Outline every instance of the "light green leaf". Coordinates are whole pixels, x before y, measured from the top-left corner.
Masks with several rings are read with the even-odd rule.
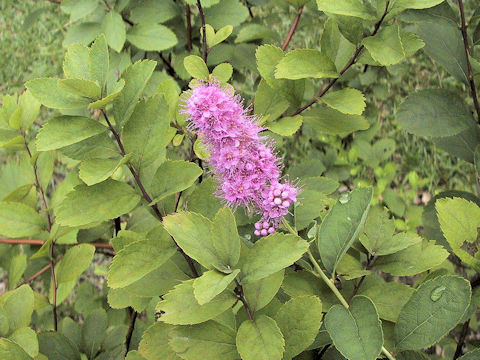
[[[239,0],[222,0],[217,4],[209,8],[205,9],[206,22],[213,26],[214,28],[218,29],[228,25],[235,27],[239,25],[247,19],[249,15],[247,7],[242,4]]]
[[[89,118],[77,116],[61,116],[49,120],[42,128],[39,132],[36,139],[36,146],[38,151],[46,151],[58,149],[81,141],[106,131],[107,128],[94,120]]]
[[[280,60],[275,69],[275,79],[289,79],[293,80],[305,78],[334,78],[338,77],[335,64],[325,55],[319,51],[314,49],[297,49],[288,53]]]
[[[284,359],[290,359],[299,354],[313,343],[320,329],[322,316],[322,303],[317,296],[305,296],[303,297],[296,297],[283,304],[277,313],[274,318],[284,337],[285,341],[285,348]]]
[[[265,79],[262,79],[258,85],[257,90],[255,94],[254,109],[255,114],[263,116],[262,120],[272,122],[278,118],[287,110],[289,106],[289,102],[282,96],[278,96],[278,92],[268,85]],[[283,81],[282,79],[277,81]]]
[[[38,102],[29,90],[27,90],[19,97],[18,104],[21,109],[21,117],[22,119],[21,124],[21,128],[25,129],[32,125],[32,124],[36,119],[39,113],[41,104]]]
[[[291,136],[299,130],[303,122],[303,118],[301,115],[297,115],[293,117],[281,117],[278,121],[270,122],[265,123],[265,126],[271,131],[282,136]]]
[[[28,355],[21,347],[14,342],[10,340],[4,338],[0,338],[0,357],[4,360],[33,360],[33,358]]]
[[[345,114],[361,115],[366,107],[364,95],[359,91],[355,89],[350,88],[346,88],[341,90],[327,93],[326,95],[321,98],[321,101],[326,104],[330,107],[335,109]]]
[[[459,323],[470,304],[471,292],[470,283],[465,279],[458,276],[440,276],[421,285],[402,309],[394,330],[396,347],[399,351],[404,350],[415,350],[428,347],[440,340],[443,337]]]
[[[34,307],[34,294],[31,288],[27,285],[23,285],[16,289],[3,294],[0,298],[0,306],[2,306],[8,319],[9,325],[9,331],[12,332],[20,328],[27,327],[30,323]]]
[[[458,359],[459,360],[474,360],[480,356],[480,349],[476,348],[478,349],[469,352]]]
[[[444,137],[458,134],[473,125],[474,120],[470,111],[463,101],[456,93],[443,89],[430,89],[419,91],[410,95],[400,106],[395,118],[401,126],[408,132],[418,136]]]
[[[89,66],[90,56],[90,51],[87,47],[83,45],[78,43],[74,43],[68,47],[68,48],[63,61],[63,70],[66,78],[90,79],[91,77]]]
[[[238,263],[240,255],[240,240],[234,215],[229,207],[224,207],[218,211],[210,226],[210,230],[213,246],[217,255],[223,266],[220,270],[225,269],[232,268]]]
[[[227,287],[235,278],[239,274],[240,270],[236,269],[232,273],[227,275],[222,273],[215,270],[211,270],[206,272],[201,276],[195,279],[193,285],[195,298],[200,305],[203,305],[209,302],[213,299],[219,294],[223,292]]]
[[[199,305],[194,295],[194,290],[193,286],[194,280],[192,279],[184,282],[178,285],[172,290],[164,296],[164,300],[157,304],[156,311],[161,313],[160,321],[170,324],[181,325],[185,325],[201,323],[214,318],[228,309],[238,300],[231,291],[227,290],[217,296],[207,304],[203,305]]]
[[[56,209],[56,219],[59,224],[74,227],[107,220],[120,216],[133,210],[140,201],[140,197],[135,190],[125,183],[112,180],[107,180],[103,182],[92,186],[80,185],[76,187],[74,191],[69,193]]]
[[[36,332],[32,329],[28,327],[23,327],[18,329],[9,336],[9,339],[19,345],[26,353],[32,357],[36,357],[39,352],[39,346]]]
[[[11,258],[10,263],[8,270],[8,286],[9,290],[14,289],[18,284],[27,267],[27,254],[20,254]]]
[[[74,246],[68,249],[64,256],[56,266],[55,269],[57,283],[67,282],[77,280],[80,275],[89,267],[93,259],[93,256],[95,252],[95,247],[91,245],[87,244],[82,244]]]
[[[56,109],[71,109],[80,108],[86,106],[90,101],[89,99],[74,95],[64,91],[59,87],[58,79],[54,78],[39,78],[28,81],[25,85],[39,102],[48,107]]]
[[[65,34],[63,42],[63,46],[66,47],[72,44],[79,43],[85,45],[90,44],[101,32],[101,24],[97,22],[83,22],[70,26]]]
[[[344,136],[356,131],[369,129],[370,125],[369,123],[363,116],[344,114],[332,108],[321,106],[303,113],[304,123],[309,125],[313,130],[320,134],[328,134]]]
[[[267,26],[253,23],[243,26],[239,32],[235,40],[235,43],[239,43],[252,41],[257,40],[277,40],[279,34]]]
[[[132,284],[161,266],[175,254],[177,250],[176,246],[164,230],[162,236],[153,238],[148,240],[138,241],[128,245],[116,254],[108,272],[108,286],[111,288],[122,288]]]
[[[232,76],[233,72],[233,68],[231,64],[227,63],[221,63],[214,68],[211,75],[218,81],[226,83]]]
[[[102,30],[106,37],[107,42],[110,47],[117,52],[120,52],[122,49],[126,39],[126,31],[125,24],[120,14],[114,11],[110,11],[104,16],[102,23]]]
[[[142,338],[138,347],[138,352],[147,360],[179,360],[179,358],[168,344],[169,336],[170,331],[174,328],[172,325],[160,322],[156,322],[156,323],[147,328],[145,332],[143,333]]]
[[[92,99],[99,99],[101,95],[101,89],[94,81],[81,79],[58,79],[58,88],[61,90],[71,93],[71,94]]]
[[[194,55],[190,55],[184,58],[184,66],[188,73],[194,78],[200,79],[207,80],[209,76],[209,71],[203,59],[198,56]]]
[[[101,88],[103,89],[106,81],[107,75],[109,68],[109,56],[107,42],[105,35],[101,34],[94,42],[91,46],[89,53],[88,62],[89,68],[88,70],[89,76],[92,80],[97,81]],[[92,104],[89,104],[89,108],[90,108]],[[74,78],[77,76],[70,76]]]
[[[376,18],[372,9],[367,8],[360,0],[337,0],[333,2],[329,0],[317,0],[318,9],[325,12],[340,15],[344,15],[352,17],[358,17],[367,20],[375,20]]]
[[[115,99],[113,103],[114,115],[116,123],[122,125],[129,119],[132,114],[137,103],[141,96],[146,85],[151,77],[156,65],[156,61],[146,60],[139,61],[131,65],[123,72],[122,77],[125,82],[125,86],[123,90]]]
[[[266,237],[259,239],[247,253],[245,259],[241,261],[242,276],[241,282],[245,284],[254,281],[262,279],[289,266],[299,259],[307,250],[309,245],[306,241],[297,236],[278,233],[274,233]]]
[[[90,109],[104,109],[106,106],[108,104],[116,98],[120,93],[123,89],[125,85],[125,81],[121,78],[113,87],[112,92],[103,98],[89,104],[88,107]]]
[[[9,322],[6,311],[4,309],[2,305],[0,305],[0,336],[2,337],[6,336],[9,331]]]
[[[154,0],[145,0],[137,2],[132,8],[130,15],[130,20],[135,23],[163,23],[179,15],[178,7],[174,3],[170,2],[166,2]]]
[[[398,7],[398,8],[413,9],[421,9],[430,8],[435,6],[445,1],[443,0],[397,0],[393,2],[392,10]]]
[[[474,268],[480,272],[480,260],[473,256],[474,254],[468,252],[461,247],[466,243],[471,244],[474,249],[477,241],[478,231],[480,224],[480,208],[475,203],[462,198],[444,198],[436,200],[435,204],[438,218],[442,232],[453,251],[461,260]]]
[[[178,42],[176,35],[168,27],[158,24],[145,23],[141,24],[137,24],[130,28],[127,34],[127,40],[137,48],[148,51],[162,51],[170,48],[176,45]]]
[[[263,308],[269,304],[275,296],[280,288],[282,284],[284,277],[284,271],[283,269],[263,279],[251,282],[242,286],[243,288],[244,295],[251,310],[255,312]]]
[[[423,272],[441,264],[448,256],[448,252],[441,246],[435,245],[435,241],[424,241],[409,247],[396,253],[379,258],[375,263],[375,267],[382,271],[387,272],[395,276],[411,276]]]
[[[236,334],[234,330],[230,328],[213,321],[209,321],[202,324],[187,326],[175,327],[169,334],[169,339],[168,344],[182,359],[189,360],[221,359],[224,360],[234,360],[239,358],[236,347],[235,338]]]
[[[73,22],[77,20],[81,19],[90,14],[97,8],[99,4],[97,0],[86,0],[81,2],[74,0],[64,0],[61,4],[61,10],[66,13],[70,15],[70,22]]]
[[[32,208],[22,203],[8,202],[2,201],[0,204],[0,234],[12,238],[29,237],[37,234],[45,228],[45,218],[41,216]]]
[[[336,348],[347,358],[351,360],[375,360],[380,353],[383,345],[383,334],[380,320],[374,304],[368,297],[360,295],[353,298],[349,310],[342,305],[335,305],[330,309],[325,317],[325,326]]]
[[[184,190],[193,185],[196,180],[204,171],[199,166],[192,162],[177,160],[166,160],[158,169],[151,184],[151,190],[154,200],[151,202],[154,204],[168,196]]]
[[[244,360],[281,360],[284,352],[285,341],[279,328],[273,319],[265,315],[257,316],[254,321],[248,320],[244,321],[239,327],[236,338],[236,343],[238,351]]]
[[[356,239],[366,219],[370,205],[373,192],[372,188],[357,188],[350,193],[343,194],[339,201],[335,204],[323,221],[318,234],[318,247],[322,262],[329,273],[334,273],[337,265],[341,259]]]
[[[406,54],[400,36],[400,29],[398,25],[393,25],[384,27],[374,36],[365,38],[362,42],[374,60],[381,64],[386,66],[396,64],[405,58]]]
[[[117,159],[89,159],[85,160],[80,164],[79,171],[79,176],[86,184],[90,186],[101,182],[107,179],[113,175],[118,169],[118,168],[127,163],[131,156],[127,155],[119,160]]]

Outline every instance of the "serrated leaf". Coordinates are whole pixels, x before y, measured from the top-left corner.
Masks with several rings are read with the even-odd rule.
[[[54,150],[74,144],[104,132],[108,129],[107,128],[94,120],[89,118],[77,116],[66,116],[66,115],[51,119],[44,125],[38,134],[36,140],[36,146],[38,151],[45,151]]]
[[[94,81],[81,79],[58,79],[58,87],[62,90],[78,96],[85,97],[92,99],[96,99],[100,98],[101,94],[101,89]]]
[[[33,80],[28,81],[25,85],[27,88],[37,100],[45,106],[56,109],[74,109],[86,106],[90,101],[89,99],[82,97],[63,91],[59,86],[57,78],[38,78]]]
[[[469,282],[465,279],[458,276],[440,276],[421,285],[402,309],[394,330],[396,347],[399,350],[414,350],[428,347],[437,342],[451,330],[456,326],[469,306],[471,295],[471,288]]]
[[[109,56],[107,42],[105,35],[101,34],[94,42],[91,46],[89,53],[88,62],[88,68],[89,76],[92,80],[97,81],[101,88],[103,89],[106,81],[107,75],[109,68]],[[90,108],[92,104],[89,104],[89,108]],[[76,76],[70,76],[74,78]]]
[[[389,25],[391,26],[384,27],[374,36],[365,38],[362,42],[374,60],[381,64],[386,66],[396,64],[405,58],[406,54],[400,36],[400,29],[398,25]]]
[[[45,228],[45,217],[40,216],[33,208],[21,203],[1,201],[0,204],[0,234],[12,238],[29,237],[37,234]]]
[[[88,186],[93,185],[101,182],[107,179],[113,175],[119,167],[127,163],[131,156],[128,155],[119,159],[89,159],[85,160],[80,164],[79,171],[79,176]]]
[[[270,122],[265,123],[265,126],[271,131],[282,136],[291,136],[297,132],[300,128],[303,123],[303,118],[300,114],[292,117],[281,117],[278,121]]]
[[[314,49],[297,49],[286,54],[277,64],[275,70],[275,79],[289,79],[293,80],[305,78],[334,78],[338,77],[335,64],[325,55],[319,51]]]
[[[81,244],[75,246],[68,249],[64,256],[56,266],[55,269],[57,283],[67,282],[77,280],[80,275],[89,267],[93,259],[93,256],[95,252],[95,247],[89,244]]]
[[[366,219],[368,213],[373,192],[372,188],[357,188],[350,193],[345,194],[333,207],[323,221],[318,234],[318,249],[323,263],[327,271],[333,274],[338,263],[356,239]]]
[[[211,270],[206,272],[199,277],[195,279],[193,285],[194,291],[194,295],[197,301],[201,306],[209,302],[213,299],[219,294],[223,292],[227,287],[235,278],[239,274],[240,270],[236,269],[230,274],[224,274],[216,270]]]
[[[284,352],[285,341],[281,332],[275,321],[272,318],[262,315],[257,317],[254,321],[250,320],[244,321],[239,327],[236,338],[236,343],[238,351],[244,360],[281,360]]]
[[[193,286],[194,280],[183,281],[185,282],[178,285],[172,290],[164,296],[164,300],[157,304],[156,311],[161,313],[160,321],[170,324],[179,325],[185,325],[201,323],[214,318],[225,311],[233,305],[237,300],[232,291],[227,290],[217,296],[205,305],[199,305],[194,295],[194,290]]]
[[[102,30],[106,37],[107,42],[110,47],[117,52],[121,51],[126,40],[126,27],[121,15],[115,11],[112,10],[105,15],[102,22]]]
[[[285,272],[282,268],[282,270],[260,280],[254,281],[249,283],[242,286],[243,288],[244,295],[251,310],[255,312],[263,308],[269,304],[275,296],[280,288],[282,284],[284,277]]]
[[[370,125],[369,123],[363,116],[344,114],[332,108],[321,106],[303,113],[304,123],[309,125],[313,130],[320,134],[328,134],[344,136],[356,131],[369,129]]]
[[[141,24],[137,24],[130,28],[127,34],[127,40],[137,48],[148,51],[162,51],[170,48],[176,45],[178,42],[176,35],[167,27],[159,24],[143,23]]]
[[[150,326],[149,326],[143,334],[137,351],[147,360],[176,360],[180,359],[168,344],[168,335],[171,330],[173,330],[174,326],[161,322],[157,322]]]
[[[325,317],[325,326],[336,348],[346,357],[351,360],[375,360],[380,353],[383,345],[383,334],[380,320],[373,302],[366,296],[359,295],[354,297],[348,309],[341,305],[335,305],[330,309]]]
[[[133,210],[140,201],[140,197],[135,190],[125,183],[112,180],[107,180],[103,182],[92,186],[80,185],[76,187],[74,191],[69,193],[56,209],[56,219],[59,224],[71,227],[85,225],[90,223],[108,220],[120,216]]]
[[[240,240],[234,216],[230,208],[224,207],[218,211],[210,226],[213,246],[219,259],[223,265],[223,268],[232,268],[237,264],[240,257]]]
[[[316,0],[317,2],[318,9],[325,12],[340,15],[344,15],[352,17],[358,17],[362,19],[369,20],[374,20],[376,19],[373,12],[368,9],[360,0],[337,0],[333,2],[329,0]]]
[[[222,0],[217,4],[205,9],[205,15],[207,22],[215,28],[218,29],[228,25],[235,27],[239,25],[247,19],[249,15],[247,7],[242,4],[239,0]]]
[[[96,101],[89,104],[88,107],[90,109],[104,109],[106,106],[108,104],[116,98],[120,93],[123,89],[125,85],[125,81],[123,79],[119,79],[119,81],[115,83],[113,87],[112,92],[106,96]]]
[[[361,115],[366,107],[364,95],[359,91],[355,89],[348,88],[337,91],[328,93],[321,98],[321,101],[328,105],[328,106],[337,110],[345,114],[357,115]]]
[[[297,236],[278,233],[274,233],[266,237],[259,239],[247,253],[246,258],[241,261],[241,266],[242,274],[241,282],[245,284],[254,281],[262,279],[289,266],[299,259],[307,250],[309,245],[306,241]]]

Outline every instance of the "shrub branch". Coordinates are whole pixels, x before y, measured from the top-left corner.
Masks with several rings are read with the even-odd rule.
[[[304,9],[304,6],[303,6],[299,8],[296,16],[292,24],[288,34],[281,48],[284,52],[285,51],[289,44],[295,32],[298,25],[299,21]]]
[[[206,38],[206,28],[205,17],[203,9],[201,4],[201,0],[197,0],[197,6],[199,10],[200,15],[202,24],[202,41],[203,55],[203,59],[205,63],[207,63],[208,51],[207,43]]]

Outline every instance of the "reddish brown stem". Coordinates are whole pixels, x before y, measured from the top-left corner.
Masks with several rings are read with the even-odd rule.
[[[203,55],[203,59],[205,63],[207,63],[208,51],[207,43],[206,38],[206,26],[205,17],[201,3],[201,0],[197,0],[197,6],[199,10],[200,15],[202,24],[202,41]]]
[[[187,4],[186,7],[186,12],[187,32],[187,48],[188,52],[191,52],[192,50],[192,33],[191,14],[191,10],[190,5]]]
[[[289,44],[295,32],[298,25],[299,21],[304,9],[303,5],[302,7],[299,8],[296,16],[292,24],[288,34],[281,48],[284,52],[285,51]]]
[[[251,321],[254,321],[254,316],[244,295],[243,289],[242,285],[237,281],[239,280],[235,280],[236,288],[235,287],[235,292],[238,298],[242,303],[245,308],[246,311],[248,316]]]
[[[351,66],[355,64],[359,56],[364,48],[364,45],[357,48],[354,54],[348,62],[340,72],[338,77],[331,80],[324,88],[320,90],[310,102],[304,106],[300,108],[291,115],[289,116],[294,116],[299,114],[310,107],[314,104],[330,90],[333,86],[339,79]],[[380,19],[376,24],[374,30],[370,36],[375,36],[379,30],[381,25],[385,18],[388,13],[389,1],[387,1],[384,13]]]
[[[51,265],[50,263],[44,267],[37,272],[33,275],[25,280],[24,281],[23,283],[17,286],[17,288],[22,285],[27,284],[28,284],[40,276],[45,272],[50,269]],[[62,256],[61,256],[54,261],[55,264],[59,262],[61,260]]]
[[[470,46],[468,42],[467,28],[464,10],[463,0],[458,0],[461,18],[461,29],[464,45],[466,57],[468,73],[468,79],[470,87],[471,95],[473,99],[474,106],[477,114],[477,120],[480,125],[480,105],[478,100],[476,86],[474,77],[474,73],[472,67],[469,56],[470,56]]]

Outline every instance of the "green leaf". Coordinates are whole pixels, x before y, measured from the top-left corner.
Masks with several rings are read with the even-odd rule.
[[[142,241],[137,241],[128,245],[116,254],[108,272],[108,286],[111,288],[123,288],[135,282],[160,267],[176,253],[177,249],[174,243],[165,231],[162,231],[162,236]]]
[[[101,182],[111,177],[118,169],[118,168],[127,163],[131,156],[127,155],[119,160],[115,159],[88,159],[84,161],[80,164],[79,171],[79,176],[88,186],[93,185]]]
[[[39,352],[39,346],[36,332],[32,329],[28,327],[23,327],[18,329],[9,336],[9,340],[10,340],[21,346],[25,352],[29,355],[33,357],[37,356]]]
[[[117,52],[120,52],[122,49],[126,39],[126,31],[125,24],[120,14],[112,10],[105,15],[102,22],[102,32],[105,34],[107,42],[110,47]]]
[[[196,325],[176,327],[169,333],[169,346],[183,359],[190,360],[220,359],[225,360],[234,360],[239,358],[236,347],[235,338],[236,334],[234,330],[230,328],[213,321],[209,321],[204,323]]]
[[[274,31],[270,28],[264,25],[257,24],[251,23],[253,24],[248,24],[242,27],[237,36],[234,43],[239,43],[252,41],[257,40],[277,40],[278,36],[278,33]]]
[[[355,89],[350,88],[346,88],[341,90],[333,92],[328,93],[319,99],[330,107],[339,111],[345,114],[357,115],[361,115],[366,107],[364,95],[359,91]]]
[[[370,125],[369,123],[363,116],[355,115],[344,114],[332,108],[323,106],[321,106],[303,113],[304,123],[310,126],[315,131],[320,134],[328,134],[344,136],[356,131],[369,129]]]
[[[82,334],[81,349],[88,357],[90,359],[94,358],[97,353],[100,349],[103,342],[106,336],[106,332],[108,325],[108,321],[107,314],[103,308],[92,310],[86,318],[83,324],[82,329]]]
[[[0,204],[0,234],[12,238],[29,237],[37,234],[45,228],[45,218],[39,215],[35,210],[28,206],[21,203],[9,202],[2,201]]]
[[[112,180],[107,180],[103,182],[92,186],[80,185],[76,187],[74,191],[69,193],[59,206],[56,209],[56,219],[59,224],[71,227],[85,225],[90,223],[103,221],[115,218],[133,210],[140,201],[140,197],[135,190],[125,183]]]
[[[125,85],[125,81],[121,78],[119,81],[114,84],[113,88],[111,93],[104,97],[96,101],[89,104],[88,107],[90,109],[103,109],[119,95],[123,89]]]
[[[254,109],[255,114],[261,115],[263,119],[272,122],[278,118],[287,110],[289,106],[289,102],[282,96],[278,96],[278,92],[268,85],[265,79],[262,79],[258,85],[257,90],[255,94]]]
[[[219,294],[223,292],[227,287],[235,278],[239,274],[240,270],[236,269],[232,273],[227,275],[222,273],[215,270],[211,270],[206,272],[201,276],[195,279],[193,285],[195,298],[200,305],[203,305],[209,302],[213,299]]]
[[[313,49],[298,49],[290,52],[285,55],[276,66],[275,71],[275,79],[289,79],[293,80],[305,78],[334,78],[338,77],[335,64],[325,55],[320,51]]]
[[[247,7],[242,4],[239,0],[222,0],[217,4],[209,8],[205,9],[205,13],[206,21],[215,28],[218,29],[228,25],[235,27],[239,25],[247,19],[249,15]]]
[[[185,56],[184,63],[185,68],[190,75],[194,78],[206,80],[208,80],[209,75],[209,71],[203,59],[198,56],[194,55],[190,55],[186,57]]]
[[[323,221],[318,234],[318,249],[321,256],[322,262],[329,273],[334,273],[337,265],[356,239],[366,219],[370,205],[373,192],[372,188],[357,188],[350,193],[345,193],[333,207]]]
[[[39,102],[47,107],[58,109],[74,109],[86,106],[90,101],[89,99],[71,94],[71,93],[66,92],[59,87],[58,79],[54,78],[38,78],[33,80],[28,81],[25,85],[32,94]]]
[[[398,25],[393,25],[384,27],[374,36],[365,38],[362,42],[374,60],[381,64],[386,66],[395,64],[404,59],[406,55],[400,36],[400,29]]]
[[[221,63],[214,68],[211,75],[217,80],[224,83],[228,82],[228,81],[232,76],[233,72],[233,68],[231,64],[227,63]]]
[[[101,95],[101,89],[94,81],[81,79],[58,79],[58,88],[62,90],[78,96],[85,97],[92,99],[99,99]]]
[[[359,295],[354,297],[352,301],[349,310],[342,305],[335,305],[330,309],[325,317],[325,326],[337,350],[350,360],[375,360],[380,353],[383,345],[383,334],[380,320],[373,302],[366,296]]]
[[[45,124],[39,132],[36,139],[36,146],[38,151],[46,151],[58,149],[81,141],[90,138],[107,130],[107,128],[94,120],[86,117],[74,116],[66,116],[62,116],[51,119]]]
[[[97,81],[101,88],[103,89],[106,81],[107,75],[109,68],[109,56],[107,42],[105,35],[101,34],[94,42],[91,46],[88,59],[89,71],[88,69],[89,76],[92,80]],[[76,77],[75,75],[70,77]],[[93,104],[89,104],[89,108],[90,106]]]
[[[402,283],[396,282],[385,282],[387,283],[376,284],[371,286],[360,292],[361,295],[364,295],[371,299],[378,311],[379,317],[390,322],[396,322],[402,308],[412,295],[414,292],[413,288]]]
[[[263,308],[269,304],[275,296],[280,288],[282,284],[284,277],[284,271],[283,269],[263,279],[251,282],[242,286],[243,288],[244,295],[251,310],[255,312]]]
[[[433,138],[432,140],[435,146],[445,151],[454,156],[469,162],[472,163],[474,162],[474,152],[475,148],[480,142],[480,130],[478,124],[475,123],[465,130],[456,135],[452,136],[442,137]]]
[[[68,47],[68,48],[63,61],[63,70],[66,78],[90,79],[91,77],[89,66],[90,56],[90,51],[87,47],[83,45],[78,43],[74,43]]]
[[[301,115],[297,115],[293,117],[283,117],[278,120],[274,122],[268,122],[264,125],[271,131],[282,136],[291,136],[299,130],[303,122],[303,118]]]
[[[21,347],[14,342],[10,340],[4,338],[0,338],[0,357],[4,360],[33,360],[33,358],[28,355]]]
[[[473,125],[474,120],[470,111],[461,98],[456,94],[450,91],[442,89],[431,89],[427,90],[422,90],[412,94],[401,104],[395,118],[403,128],[408,132],[418,136],[423,136],[444,137],[458,134]]]
[[[373,208],[370,211],[359,239],[363,246],[373,255],[379,256],[393,254],[408,247],[421,242],[421,238],[416,234],[412,233],[401,233],[394,235],[395,229],[395,224],[394,219],[389,219],[387,209]]]
[[[313,343],[319,331],[322,317],[322,302],[315,296],[295,297],[284,304],[283,304],[277,313],[274,318],[284,337],[285,341],[285,352],[283,356],[286,359],[290,359],[299,354]]]
[[[264,315],[256,317],[255,321],[249,320],[244,321],[240,326],[237,333],[236,340],[237,349],[243,360],[281,360],[284,352],[285,341],[279,328],[273,319]]]
[[[9,290],[14,289],[19,282],[27,267],[27,254],[20,254],[11,258],[10,263],[8,270],[8,286]]]
[[[156,323],[147,328],[145,332],[143,333],[142,338],[138,347],[138,351],[146,360],[179,360],[179,358],[168,344],[170,331],[174,328],[172,325],[160,322],[156,322]]]
[[[223,265],[224,268],[232,268],[238,263],[240,256],[240,239],[238,233],[234,215],[229,207],[224,207],[218,211],[210,226],[210,231],[212,239],[212,243],[218,258]]]
[[[127,34],[127,40],[139,49],[149,51],[162,51],[170,48],[176,45],[178,42],[176,35],[168,27],[158,24],[145,23],[141,24],[137,24],[130,28]]]
[[[0,336],[3,337],[7,335],[9,331],[9,322],[6,311],[2,305],[0,305]]]
[[[37,101],[30,91],[27,90],[19,97],[18,104],[21,109],[21,122],[20,127],[23,129],[30,127],[36,119],[39,113],[41,104]]]
[[[64,48],[72,44],[79,43],[85,45],[90,44],[101,32],[101,24],[97,22],[83,22],[70,26],[65,34],[63,44]]]
[[[91,245],[87,244],[81,244],[68,249],[64,256],[55,268],[57,284],[58,283],[73,281],[77,280],[80,275],[89,267],[93,259],[93,256],[95,252],[95,247]]]
[[[379,258],[375,263],[375,267],[394,276],[410,276],[421,273],[441,264],[448,256],[448,252],[441,246],[435,245],[435,241],[424,241],[409,247],[396,253]]]
[[[476,350],[471,351],[459,358],[458,360],[474,360],[480,356],[480,349],[476,349]]]
[[[132,7],[130,15],[130,20],[135,23],[163,23],[179,15],[178,7],[174,3],[168,2],[164,2],[153,0],[145,0],[134,4],[136,5]]]
[[[211,221],[199,214],[188,212],[180,212],[180,213],[169,215],[163,218],[163,223],[165,228],[173,237],[179,246],[183,249],[186,254],[208,269],[222,267],[214,246],[212,238],[210,234]]]
[[[64,0],[61,4],[62,11],[70,15],[70,22],[73,22],[82,18],[90,14],[97,8],[99,4],[96,0],[87,0],[79,2],[74,0]]]
[[[393,4],[392,9],[396,8],[396,7],[408,9],[421,9],[430,8],[435,6],[443,2],[445,0],[396,0]]]
[[[358,17],[362,19],[369,20],[375,20],[376,18],[374,15],[373,11],[368,11],[374,9],[369,9],[359,0],[337,0],[333,2],[329,0],[317,0],[318,10],[325,12],[340,15],[344,15],[352,17]]]
[[[0,298],[0,306],[2,306],[8,319],[9,325],[9,331],[12,332],[20,328],[27,327],[30,323],[34,307],[34,294],[31,288],[27,285],[23,285],[16,289],[3,294]]]
[[[478,232],[480,225],[480,207],[472,202],[462,198],[443,198],[437,200],[435,204],[439,223],[444,236],[455,254],[464,262],[470,265],[478,271],[480,271],[480,260],[471,255],[476,255],[472,251],[476,248],[475,243],[477,242]],[[462,248],[465,243],[466,249],[472,248],[470,253]]]
[[[307,250],[309,245],[306,241],[297,236],[278,233],[274,233],[266,237],[259,239],[247,253],[245,259],[241,262],[242,277],[241,282],[245,284],[254,281],[262,279],[289,266],[299,259]]]
[[[160,320],[169,324],[182,325],[187,325],[201,323],[214,318],[228,309],[238,300],[231,291],[227,290],[217,296],[212,300],[206,304],[200,305],[197,301],[194,295],[193,279],[184,282],[178,285],[172,290],[164,296],[164,300],[157,304],[156,311],[161,313]]]
[[[415,350],[428,347],[440,340],[443,337],[459,323],[470,304],[471,292],[470,283],[465,279],[458,276],[440,276],[421,285],[402,309],[394,330],[396,346],[397,350]]]
[[[126,357],[125,360],[147,360],[146,358],[141,355],[140,354],[140,353],[135,350],[128,352]]]
[[[133,112],[137,103],[141,96],[146,85],[151,77],[156,65],[156,61],[146,60],[139,61],[131,65],[123,72],[122,77],[125,82],[125,86],[123,90],[115,99],[113,103],[114,116],[117,124],[122,125],[129,119]]]
[[[73,341],[59,332],[43,332],[38,334],[39,348],[41,354],[47,356],[48,360],[80,360],[81,358],[80,354],[77,347]]]

